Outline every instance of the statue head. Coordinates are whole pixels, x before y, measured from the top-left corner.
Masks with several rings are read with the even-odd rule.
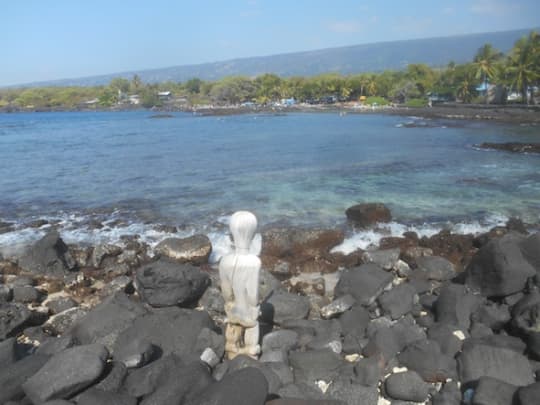
[[[257,227],[257,219],[253,213],[246,211],[239,211],[234,213],[231,217],[229,228],[233,237],[234,243],[237,253],[246,253],[248,252]]]

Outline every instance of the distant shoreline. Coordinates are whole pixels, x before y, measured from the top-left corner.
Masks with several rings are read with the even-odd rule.
[[[313,105],[301,104],[290,106],[259,106],[255,107],[235,106],[216,106],[168,107],[145,109],[131,107],[94,109],[70,109],[52,108],[35,110],[17,109],[0,109],[0,113],[49,112],[110,112],[133,111],[146,111],[155,113],[186,112],[204,116],[223,116],[245,114],[283,114],[295,112],[314,113],[367,114],[386,114],[404,116],[416,116],[424,118],[433,119],[470,120],[490,121],[502,123],[540,125],[540,106],[495,105],[467,104],[450,103],[435,105],[431,107],[379,106],[361,106],[349,103],[338,103],[326,105]]]

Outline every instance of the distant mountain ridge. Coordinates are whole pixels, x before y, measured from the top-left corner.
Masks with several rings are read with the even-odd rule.
[[[284,54],[243,58],[200,64],[178,66],[146,70],[139,70],[87,77],[30,83],[24,86],[90,86],[108,84],[113,77],[131,78],[135,73],[145,82],[160,82],[169,81],[182,82],[196,77],[205,80],[217,80],[226,76],[239,75],[252,77],[266,73],[274,73],[282,77],[299,76],[311,76],[323,73],[334,72],[345,74],[368,72],[377,72],[389,69],[399,70],[405,68],[410,63],[424,63],[434,67],[447,65],[451,61],[462,63],[471,61],[479,48],[488,42],[501,52],[508,52],[519,38],[538,28],[518,30],[461,35],[455,36],[374,43]]]

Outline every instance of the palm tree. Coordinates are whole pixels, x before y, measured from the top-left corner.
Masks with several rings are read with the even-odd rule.
[[[540,37],[537,32],[532,31],[528,37],[523,37],[515,43],[508,60],[508,66],[507,70],[510,75],[512,82],[512,86],[515,86],[522,95],[522,102],[529,104],[530,100],[533,100],[532,93],[532,85],[536,83],[540,78]],[[529,97],[529,88],[531,88],[531,97]]]
[[[475,83],[476,73],[474,68],[469,65],[462,65],[456,72],[456,78],[457,82],[456,95],[460,98],[463,103],[469,103],[472,99],[475,93]]]
[[[377,90],[377,81],[376,83],[377,76],[373,74],[372,74],[368,76],[366,84],[366,92],[371,96],[375,95],[375,94]]]
[[[473,62],[476,72],[476,79],[482,78],[482,83],[484,84],[485,92],[485,102],[487,105],[488,99],[488,80],[495,78],[496,68],[496,64],[502,57],[502,53],[494,48],[491,44],[486,44],[478,50]]]

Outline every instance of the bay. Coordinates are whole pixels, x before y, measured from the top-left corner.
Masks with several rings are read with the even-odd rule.
[[[52,218],[73,223],[86,216],[99,215],[102,221],[121,218],[128,224],[168,223],[196,230],[208,230],[225,215],[239,209],[253,210],[262,224],[279,222],[294,225],[335,226],[344,222],[344,211],[348,206],[361,202],[381,201],[389,206],[397,223],[409,225],[458,224],[491,224],[515,215],[535,224],[540,220],[540,156],[476,149],[474,145],[484,142],[534,142],[538,135],[536,127],[453,120],[436,120],[375,114],[300,113],[282,114],[251,114],[220,117],[177,113],[166,119],[153,119],[148,111],[126,112],[68,112],[0,114],[0,220],[22,223],[38,218]]]

